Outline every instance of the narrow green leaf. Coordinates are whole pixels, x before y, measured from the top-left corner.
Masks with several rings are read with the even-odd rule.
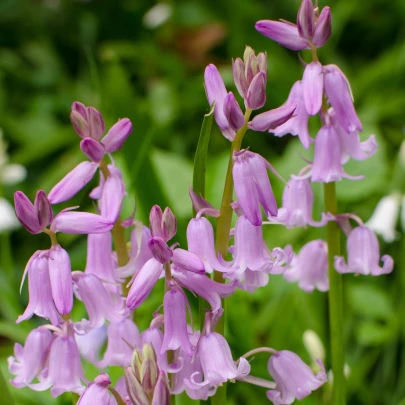
[[[2,403],[10,405],[14,405],[15,403],[8,388],[7,382],[3,375],[2,371],[0,369],[0,395]]]
[[[212,126],[214,108],[214,104],[213,102],[210,112],[204,116],[199,138],[196,150],[194,162],[193,179],[193,191],[205,198],[205,184],[206,164],[207,158],[208,148]],[[193,208],[193,213],[195,216],[195,212]]]

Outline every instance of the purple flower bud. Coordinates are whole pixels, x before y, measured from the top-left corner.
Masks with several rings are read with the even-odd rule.
[[[177,219],[169,207],[166,207],[163,213],[162,217],[161,226],[163,238],[166,242],[173,238],[177,231]]]
[[[87,119],[87,114],[86,107],[82,104],[78,102],[74,102],[72,106],[72,110],[70,115],[70,119],[74,129],[77,134],[82,138],[89,136],[89,127]]]
[[[108,375],[103,373],[96,377],[93,383],[91,383],[79,399],[76,405],[95,405],[93,404],[102,405],[109,405],[113,403],[112,398],[107,388],[111,383],[110,379]]]
[[[191,187],[190,186],[189,193],[190,198],[194,209],[197,213],[204,208],[205,212],[209,212],[210,213],[206,215],[217,217],[219,216],[219,210],[218,210],[212,206],[209,202],[202,197],[197,195]]]
[[[322,213],[322,219],[319,221],[315,221],[312,217],[313,203],[314,199],[313,192],[309,179],[297,179],[293,177],[284,188],[282,202],[283,200],[283,206],[279,209],[277,218],[270,217],[269,220],[273,222],[277,222],[285,224],[289,228],[299,226],[307,226],[308,224],[314,227],[323,227],[333,216]]]
[[[116,365],[125,367],[130,365],[133,348],[130,347],[139,347],[140,341],[140,335],[137,327],[131,319],[126,319],[118,323],[110,323],[107,328],[108,340],[107,348],[103,360],[97,363],[98,367],[103,368]]]
[[[311,292],[315,289],[322,291],[329,291],[328,263],[327,250],[327,244],[321,240],[314,240],[304,245],[296,257],[294,258],[290,267],[284,274],[285,279],[291,282],[298,281],[299,286],[303,291]]]
[[[162,223],[163,213],[161,209],[158,205],[154,205],[151,210],[149,218],[151,231],[153,237],[157,237],[164,238],[162,230]]]
[[[87,162],[82,162],[78,165],[63,178],[60,182],[56,184],[48,194],[48,198],[51,204],[55,204],[60,203],[66,201],[72,197],[82,189],[93,178],[98,166],[95,162],[89,162],[85,161]]]
[[[266,112],[256,115],[253,119],[248,125],[249,128],[255,131],[268,131],[270,132],[280,126],[287,122],[287,124],[297,109],[295,104],[290,104],[288,105],[284,105],[278,108],[270,110]]]
[[[87,107],[87,113],[89,129],[89,137],[90,137],[96,140],[100,140],[103,135],[105,130],[105,126],[103,118],[100,112],[93,107]]]
[[[98,163],[104,157],[105,151],[103,145],[98,141],[92,138],[88,137],[85,137],[80,143],[80,147],[83,153],[92,161]]]
[[[31,233],[36,234],[41,232],[41,227],[36,210],[31,202],[27,197],[22,191],[17,191],[14,195],[14,202],[16,215],[21,224]]]
[[[314,159],[312,169],[312,181],[317,182],[322,182],[326,183],[335,181],[339,181],[343,178],[349,178],[355,180],[363,178],[362,176],[356,177],[348,175],[343,169],[341,161],[341,147],[338,135],[334,127],[335,126],[327,125],[321,128],[317,134],[315,142]]]
[[[309,46],[308,41],[305,39],[300,37],[297,26],[289,22],[265,20],[261,20],[256,23],[255,27],[258,32],[267,37],[277,42],[281,45],[289,49],[298,51],[299,50],[307,49]]]
[[[380,254],[379,243],[376,236],[373,231],[365,226],[358,226],[351,231],[347,240],[348,263],[346,265],[344,258],[341,256],[335,256],[335,268],[340,273],[352,273],[377,276],[379,275],[391,273],[393,269],[394,263],[392,257],[388,255],[381,256],[381,260],[383,264],[382,268],[379,264]]]
[[[313,7],[312,0],[303,0],[299,9],[297,16],[297,24],[299,35],[306,40],[310,40],[314,34],[315,26],[314,10]]]
[[[246,78],[245,73],[245,65],[243,61],[239,58],[237,58],[233,63],[233,76],[235,84],[240,95],[245,99],[246,97],[249,86],[249,84]]]
[[[337,121],[347,133],[349,133],[362,130],[362,125],[356,113],[353,103],[350,85],[347,79],[341,70],[335,65],[326,65],[324,68],[324,80],[325,92],[329,102],[335,110],[336,119]]]
[[[66,315],[71,312],[73,305],[73,291],[70,259],[68,253],[58,245],[53,245],[49,251],[49,271],[52,294],[56,307],[61,315]]]
[[[159,377],[157,381],[155,389],[153,393],[153,398],[151,404],[152,405],[169,405],[170,403],[170,390],[165,373],[161,371],[159,374]]]
[[[89,317],[89,321],[83,319],[80,326],[85,330],[101,327],[105,322],[107,320],[113,323],[117,323],[122,321],[129,315],[129,311],[125,303],[125,298],[117,294],[114,294],[108,291],[98,277],[92,274],[83,274],[78,277],[77,285],[79,295],[85,306]]]
[[[232,355],[228,343],[223,336],[215,332],[212,332],[201,337],[199,343],[198,349],[202,368],[204,376],[204,382],[197,382],[196,378],[200,373],[194,373],[191,377],[191,382],[197,386],[203,386],[207,385],[211,386],[216,386],[221,385],[229,380],[231,380],[248,375],[250,371],[250,366],[248,362],[245,358],[240,358],[239,364],[238,368],[232,358]]]
[[[133,404],[140,405],[150,405],[149,397],[144,391],[141,384],[138,380],[132,368],[128,367],[124,369],[125,375],[125,383],[128,395]]]
[[[173,255],[173,251],[167,246],[167,244],[162,238],[158,237],[152,237],[148,242],[148,246],[151,252],[153,257],[159,262],[162,264],[169,262]]]
[[[40,224],[41,228],[46,227],[52,222],[53,217],[52,208],[50,203],[44,191],[41,190],[37,192],[34,204],[34,208],[37,215],[39,226]]]
[[[229,123],[230,127],[235,131],[239,130],[245,123],[245,119],[242,111],[232,92],[229,92],[224,100],[223,106],[224,114]]]
[[[51,393],[54,398],[65,392],[74,392],[81,395],[85,389],[80,380],[84,380],[83,372],[78,348],[73,334],[72,325],[64,325],[62,328],[68,327],[68,331],[54,340],[51,347],[49,355],[49,363],[46,375],[39,383],[27,385],[32,389],[36,391],[41,391],[46,390],[51,387]]]
[[[267,76],[266,72],[262,71],[255,75],[249,86],[246,97],[245,102],[246,107],[255,110],[263,107],[266,101],[266,88]]]
[[[321,12],[317,20],[314,33],[312,40],[313,44],[318,48],[323,46],[328,40],[331,34],[331,22],[332,18],[331,13],[329,7],[324,7]]]
[[[172,261],[174,265],[183,270],[190,271],[196,273],[200,273],[205,274],[205,268],[203,263],[199,256],[193,253],[183,249],[179,248],[173,250],[173,254]]]
[[[105,181],[103,188],[101,199],[99,200],[99,204],[100,212],[101,216],[111,223],[115,223],[117,221],[120,214],[122,205],[122,201],[125,195],[125,187],[121,177],[115,173],[110,173],[110,174]]]
[[[44,367],[53,338],[52,333],[48,330],[40,327],[31,331],[27,336],[24,347],[17,343],[14,346],[14,353],[15,357],[11,356],[8,359],[8,365],[10,373],[15,375],[14,379],[10,380],[11,384],[17,388],[22,388],[31,383]]]
[[[312,62],[306,66],[303,76],[302,84],[304,104],[309,115],[316,115],[319,111],[321,107],[322,103],[323,89],[323,80],[324,82],[322,65],[318,62],[314,61],[316,62]],[[311,3],[311,0],[307,1]]]
[[[203,262],[206,272],[210,273],[214,270],[225,272],[232,270],[225,265],[220,263],[216,255],[214,243],[214,232],[211,223],[204,217],[190,219],[187,230],[188,251],[197,254]]]
[[[80,234],[103,233],[110,231],[114,223],[99,215],[85,212],[79,212],[63,211],[54,218],[50,229],[54,232],[60,232],[70,234]]]
[[[186,306],[189,305],[184,292],[177,287],[171,287],[166,293],[164,297],[164,337],[160,353],[162,354],[169,350],[175,350],[181,347],[188,356],[192,357],[192,348],[188,336],[187,323]]]
[[[224,83],[220,74],[217,68],[212,64],[211,64],[206,67],[204,75],[204,83],[205,89],[209,104],[212,105],[215,100],[214,112],[214,116],[217,123],[220,129],[223,134],[227,139],[232,141],[235,136],[235,131],[231,128],[229,123],[224,113],[224,101],[227,95],[227,92]]]
[[[303,362],[300,357],[291,351],[284,350],[278,352],[270,357],[268,364],[268,369],[270,374],[276,383],[276,389],[267,391],[267,397],[275,404],[291,404],[296,399],[300,400],[311,394],[311,392],[317,389],[327,381],[327,377],[322,363],[320,363],[323,369],[322,371],[314,375],[310,367]]]
[[[299,138],[304,148],[308,149],[310,144],[313,140],[310,136],[308,130],[308,119],[309,117],[305,107],[303,96],[302,83],[301,81],[297,81],[292,87],[287,100],[283,106],[296,106],[293,116],[287,121],[269,132],[272,132],[276,136],[280,137],[287,134],[298,135]]]
[[[111,127],[107,134],[103,138],[101,142],[104,146],[107,153],[111,153],[121,149],[125,141],[132,132],[132,122],[127,118],[123,118],[125,119],[121,119]]]
[[[62,320],[56,308],[52,295],[51,286],[48,263],[48,251],[36,251],[27,264],[25,271],[28,275],[28,280],[29,302],[25,312],[17,318],[17,323],[31,318],[33,314],[50,320],[53,325],[58,325]]]
[[[158,261],[154,258],[148,260],[138,273],[134,277],[127,299],[127,305],[129,309],[134,309],[141,305],[144,300],[148,297],[152,289],[158,280],[161,275],[163,270],[162,263]]]

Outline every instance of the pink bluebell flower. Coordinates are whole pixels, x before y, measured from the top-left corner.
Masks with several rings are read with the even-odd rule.
[[[79,399],[76,405],[95,405],[93,404],[102,405],[112,405],[115,401],[112,396],[108,390],[108,386],[112,383],[107,373],[102,373],[96,377],[93,382],[89,384],[89,385]]]

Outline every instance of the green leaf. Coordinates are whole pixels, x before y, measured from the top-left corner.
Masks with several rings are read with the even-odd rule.
[[[204,116],[203,122],[201,128],[200,134],[197,146],[194,160],[193,179],[193,188],[194,192],[203,197],[205,197],[206,170],[206,166],[208,149],[212,126],[214,108],[214,104],[213,102],[210,112]],[[195,213],[193,209],[194,215]]]
[[[7,382],[4,377],[2,372],[0,369],[0,395],[2,403],[10,405],[14,405],[15,403],[8,388],[8,386]]]

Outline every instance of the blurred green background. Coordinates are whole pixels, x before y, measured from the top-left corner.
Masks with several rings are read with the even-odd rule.
[[[151,10],[157,3],[144,0],[109,1],[49,0],[0,0],[0,125],[8,148],[9,162],[26,166],[26,180],[18,185],[0,185],[0,193],[11,202],[15,191],[20,188],[32,199],[39,188],[48,192],[57,181],[83,159],[69,116],[71,103],[76,100],[100,109],[108,127],[119,118],[129,117],[135,127],[122,152],[116,154],[116,163],[124,172],[130,197],[136,195],[137,219],[146,220],[151,205],[170,206],[180,219],[179,240],[184,245],[184,230],[191,213],[188,192],[192,179],[192,163],[203,115],[208,111],[203,85],[203,70],[208,63],[214,63],[220,68],[228,88],[232,89],[231,59],[242,55],[246,44],[258,51],[267,51],[269,66],[266,110],[284,103],[292,83],[301,78],[302,69],[296,53],[285,49],[256,32],[253,26],[257,20],[282,18],[294,21],[299,2],[295,0],[276,1],[254,0],[189,0],[161,3],[158,9]],[[331,6],[333,18],[332,38],[319,52],[322,63],[337,63],[350,79],[358,113],[364,125],[364,136],[375,133],[379,142],[379,152],[366,162],[356,162],[346,165],[350,174],[366,174],[365,181],[341,183],[338,188],[340,211],[356,213],[367,221],[381,197],[395,191],[404,193],[404,156],[399,160],[399,147],[404,139],[405,105],[405,2],[401,0],[340,1],[319,2]],[[398,238],[391,244],[381,243],[381,251],[393,255],[396,265],[393,274],[376,278],[345,276],[345,332],[349,367],[348,394],[350,404],[405,404],[405,273],[405,239],[398,223]],[[318,292],[307,294],[275,275],[267,286],[252,294],[240,291],[227,301],[228,336],[235,358],[259,345],[297,351],[307,363],[311,360],[301,340],[305,329],[315,329],[328,349],[328,337],[326,295]],[[15,326],[15,320],[27,304],[26,286],[19,297],[18,288],[26,262],[36,249],[46,249],[49,244],[46,235],[32,235],[20,228],[15,231],[3,231],[0,236],[0,364],[5,378],[9,378],[6,362],[15,341],[22,343],[30,329],[44,322],[36,319]],[[300,156],[310,156],[293,137],[275,138],[271,134],[247,132],[244,144],[267,158],[285,178],[305,165]],[[220,201],[230,145],[215,127],[211,136],[208,164],[208,198],[217,207]],[[309,240],[324,237],[324,230],[298,229],[288,230],[276,226],[266,228],[266,237],[271,247],[292,244],[296,251]],[[265,389],[238,383],[229,385],[229,404],[267,404]],[[70,394],[52,400],[49,394],[9,388],[17,404],[72,404]],[[74,269],[83,269],[86,252],[85,237],[63,236],[59,240],[71,255]],[[162,298],[159,290],[138,313],[140,327],[145,328]],[[301,403],[308,405],[328,404],[328,388],[324,387]],[[258,355],[252,364],[252,374],[265,377],[267,357]],[[95,181],[68,204],[91,208],[88,193]],[[322,189],[315,185],[317,213],[322,209]],[[284,184],[274,178],[272,182],[279,202]],[[126,214],[132,211],[133,199],[127,197]],[[94,377],[95,369],[86,365],[88,379]],[[0,386],[0,398],[6,398],[4,388]]]

